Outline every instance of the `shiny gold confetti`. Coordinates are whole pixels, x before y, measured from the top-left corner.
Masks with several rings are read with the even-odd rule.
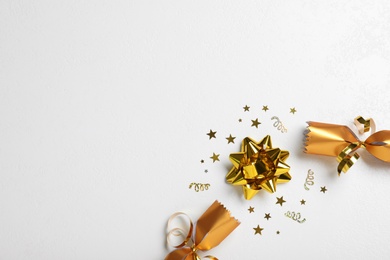
[[[210,129],[210,132],[206,134],[209,136],[209,140],[213,138],[216,138],[215,134],[217,133],[215,130],[215,132]]]
[[[261,234],[262,230],[263,230],[265,229],[261,228],[258,224],[256,228],[253,228],[255,231],[254,235],[258,234],[263,235]]]
[[[295,107],[291,108],[290,109],[290,113],[294,114],[298,111],[295,109]]]
[[[229,137],[226,137],[227,141],[228,139],[228,145],[230,143],[234,143],[234,139],[237,137],[233,137],[230,133]]]
[[[322,186],[320,191],[321,192],[325,193],[327,190],[325,185],[323,188]]]
[[[307,205],[305,203],[307,202],[303,199],[300,201],[301,205]]]
[[[277,196],[277,200],[276,204],[280,204],[282,206],[284,202],[286,202],[283,198],[283,196],[279,198]]]
[[[311,186],[314,185],[314,172],[310,169],[309,168],[307,175],[306,180],[304,184],[304,188],[307,190],[308,190],[310,189],[306,186],[309,185]]]
[[[252,207],[250,206],[248,210],[250,212],[248,213],[253,213],[254,211],[254,207]]]
[[[221,154],[217,154],[213,153],[214,154],[210,157],[213,161],[213,164],[215,161],[219,161],[219,155]]]
[[[265,217],[268,221],[270,217],[271,219],[270,213],[265,213],[264,219]]]
[[[250,111],[249,110],[250,107],[246,105],[245,106],[244,108],[243,106],[244,112],[246,111]]]
[[[287,133],[287,129],[280,120],[277,116],[273,116],[271,119],[272,120],[276,120],[273,125],[273,126],[277,128],[277,130],[281,131],[283,133]]]
[[[264,105],[263,106],[262,110],[266,112],[268,110],[269,110],[268,106]]]
[[[299,212],[297,213],[288,211],[288,212],[285,213],[285,216],[292,219],[293,220],[299,223],[303,223],[306,221],[305,217],[302,221],[300,218],[301,218],[301,214]]]
[[[252,122],[252,126],[251,124],[252,128],[254,125],[257,129],[258,127],[258,125],[262,123],[258,121],[258,118],[254,119],[256,120],[251,120]]]
[[[190,188],[194,187],[194,190],[197,192],[201,191],[208,190],[208,189],[210,185],[211,184],[205,183],[207,184],[197,183],[194,182],[189,185],[189,189],[192,189]]]

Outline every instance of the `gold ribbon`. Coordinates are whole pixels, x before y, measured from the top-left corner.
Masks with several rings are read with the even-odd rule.
[[[364,148],[375,157],[386,162],[390,162],[390,130],[384,130],[376,132],[376,128],[374,120],[370,118],[366,120],[363,117],[359,116],[355,118],[354,123],[360,134],[362,134],[371,130],[371,135],[364,141],[359,140],[359,139],[350,128],[344,125],[340,125],[315,122],[308,122],[306,137],[305,150],[306,153],[332,156],[337,156],[337,161],[339,162],[337,170],[339,175],[342,172],[346,173],[359,158],[358,149]]]
[[[177,249],[169,253],[165,258],[165,260],[200,260],[201,258],[196,251],[207,251],[219,245],[241,222],[230,216],[230,212],[219,202],[215,201],[203,214],[197,221],[195,234],[193,234],[194,226],[189,216],[182,212],[175,213],[168,219],[168,226],[167,243]],[[171,222],[178,216],[183,216],[187,218],[189,223],[188,232],[186,232],[181,228],[176,228],[170,229]],[[171,236],[181,236],[185,239],[179,244],[173,246],[170,240]],[[204,257],[215,260],[219,259],[209,255]]]

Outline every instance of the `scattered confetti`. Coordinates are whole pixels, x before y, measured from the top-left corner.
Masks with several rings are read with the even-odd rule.
[[[266,112],[268,110],[269,110],[268,106],[265,105],[264,107],[264,104],[262,110]]]
[[[304,184],[304,188],[307,190],[308,190],[310,189],[306,186],[309,185],[311,186],[314,185],[314,172],[310,169],[309,168],[307,175],[306,180]]]
[[[325,193],[327,190],[325,185],[323,188],[322,186],[320,191],[321,192]]]
[[[263,230],[265,229],[261,228],[258,224],[256,228],[252,228],[255,230],[255,234],[254,235],[258,234],[263,235],[261,234],[262,230]]]
[[[246,111],[250,111],[249,110],[250,107],[246,105],[245,106],[244,108],[243,106],[244,112]]]
[[[258,121],[258,118],[254,119],[256,120],[251,120],[252,122],[252,126],[251,124],[252,128],[254,125],[257,129],[258,127],[258,125],[262,123]]]
[[[207,184],[197,183],[194,182],[189,185],[189,189],[192,189],[190,188],[194,187],[194,190],[197,192],[201,191],[208,190],[208,189],[210,185],[211,184],[205,183]]]
[[[203,171],[206,173],[208,173],[208,170],[206,169]]]
[[[279,235],[280,233],[280,231],[276,231],[276,234]]]
[[[298,111],[295,109],[295,107],[291,108],[290,109],[290,113],[294,114]]]
[[[234,143],[234,139],[237,137],[233,137],[230,133],[229,137],[226,137],[227,141],[228,139],[228,145],[230,143]]]
[[[270,213],[265,213],[265,217],[263,218],[266,218],[268,221],[270,217],[271,219]]]
[[[303,199],[300,201],[301,205],[307,205],[305,203],[307,202]]]
[[[301,215],[298,211],[298,213],[288,211],[288,212],[285,213],[285,216],[294,220],[295,221],[297,221],[299,223],[304,223],[306,221],[305,217],[302,221],[301,219],[300,221]]]
[[[219,161],[219,155],[221,154],[217,154],[213,153],[214,154],[210,157],[213,161],[213,164],[215,161]]]
[[[217,133],[215,130],[215,132],[210,129],[210,132],[206,134],[209,135],[209,140],[213,138],[216,138],[215,134]]]
[[[200,159],[200,163],[204,163],[204,162],[203,158],[201,161]]]
[[[283,196],[279,198],[277,196],[277,200],[276,204],[280,204],[282,206],[284,202],[286,202],[283,198]]]
[[[254,207],[252,207],[250,206],[248,210],[250,212],[248,213],[253,213],[254,211]]]
[[[239,122],[243,122],[242,121],[241,117],[240,119],[238,119]]]
[[[276,116],[274,116],[270,119],[273,120],[275,119],[276,120],[273,125],[275,128],[276,126],[278,131],[279,129],[282,133],[286,133],[287,132],[287,128],[285,128],[285,127],[278,117]]]

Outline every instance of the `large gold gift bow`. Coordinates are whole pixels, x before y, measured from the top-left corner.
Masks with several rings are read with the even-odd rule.
[[[305,150],[306,153],[332,156],[336,156],[339,163],[337,169],[339,176],[341,172],[347,172],[360,157],[356,151],[360,148],[366,148],[367,151],[377,158],[383,161],[390,162],[390,130],[384,130],[376,132],[374,120],[369,118],[366,121],[362,116],[355,117],[354,124],[358,128],[360,135],[371,130],[371,135],[364,141],[359,140],[359,139],[350,128],[344,125],[340,125],[315,122],[308,122],[306,137]]]
[[[196,226],[195,239],[193,239],[193,232],[194,228],[191,219],[185,213],[179,212],[176,213],[171,216],[168,222],[168,230],[167,241],[171,246],[170,237],[173,236],[183,236],[184,238],[182,243],[172,247],[177,248],[166,256],[165,260],[199,260],[201,259],[197,252],[198,250],[203,251],[207,251],[219,245],[241,222],[230,216],[230,212],[221,204],[216,200],[203,214],[198,220]],[[172,220],[181,215],[187,217],[189,221],[189,231],[187,232],[180,228],[169,229]],[[215,260],[219,259],[209,255],[204,257]]]

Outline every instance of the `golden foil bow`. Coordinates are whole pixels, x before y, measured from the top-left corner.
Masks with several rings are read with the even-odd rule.
[[[226,176],[227,182],[233,185],[237,185],[242,186],[245,199],[249,200],[262,189],[264,189],[273,194],[276,190],[276,184],[290,181],[291,177],[289,173],[290,167],[285,162],[289,155],[289,152],[281,149],[272,147],[271,138],[268,134],[259,143],[248,137],[244,138],[241,145],[241,152],[230,154],[229,158],[233,165],[233,166]]]
[[[219,245],[241,222],[230,216],[230,212],[219,202],[215,201],[203,214],[198,220],[196,224],[196,231],[193,236],[193,224],[190,218],[185,213],[179,212],[176,213],[171,216],[168,222],[168,230],[167,241],[170,245],[170,236],[183,236],[185,240],[180,244],[173,247],[178,248],[165,256],[165,260],[199,260],[201,259],[197,252],[198,250],[203,251],[207,251]],[[169,231],[169,227],[172,220],[181,215],[187,217],[189,221],[189,231],[186,233],[182,228],[174,228]],[[216,257],[208,255],[204,257],[207,258],[218,260]]]
[[[306,134],[305,153],[333,156],[337,156],[338,163],[338,174],[340,174],[342,170],[345,174],[360,157],[356,151],[360,148],[366,148],[367,151],[377,158],[390,163],[390,130],[384,130],[376,132],[374,120],[370,118],[366,120],[363,117],[359,116],[355,118],[354,123],[360,134],[362,134],[371,130],[371,134],[365,141],[361,141],[350,128],[344,125],[340,125],[314,122],[308,122],[308,125]]]

